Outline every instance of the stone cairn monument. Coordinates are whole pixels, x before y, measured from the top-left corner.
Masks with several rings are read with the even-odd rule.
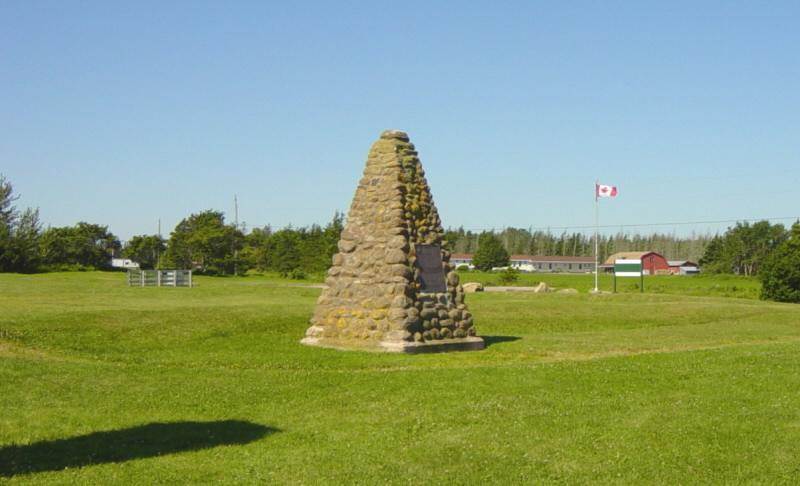
[[[450,254],[443,246],[443,230],[417,153],[407,134],[401,131],[387,130],[371,147],[364,172],[354,197],[326,281],[303,344],[349,349],[370,348],[387,351],[412,353],[419,352],[484,349],[484,341],[476,335],[473,319],[464,302],[464,294],[457,275],[449,263]]]

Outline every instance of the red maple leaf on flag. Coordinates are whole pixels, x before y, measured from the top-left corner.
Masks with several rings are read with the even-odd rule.
[[[616,197],[618,192],[616,186],[604,185],[600,184],[596,184],[596,197]]]

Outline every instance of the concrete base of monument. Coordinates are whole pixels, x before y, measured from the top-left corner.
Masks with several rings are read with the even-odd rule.
[[[373,342],[355,341],[350,341],[312,337],[306,337],[299,342],[306,345],[345,350],[374,351],[412,354],[425,353],[467,351],[481,350],[485,348],[485,341],[479,337],[453,338],[426,342],[388,341]]]
[[[379,344],[386,352],[397,352],[410,354],[425,353],[481,350],[485,348],[485,343],[483,339],[479,337],[468,337],[462,338],[443,339],[434,341],[420,342],[409,342],[403,341],[382,342]]]

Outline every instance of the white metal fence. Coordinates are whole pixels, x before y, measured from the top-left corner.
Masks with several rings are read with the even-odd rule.
[[[127,282],[129,286],[148,287],[193,287],[192,270],[129,270],[127,274]]]

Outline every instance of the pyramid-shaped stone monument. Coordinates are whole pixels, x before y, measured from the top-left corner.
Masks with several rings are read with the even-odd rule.
[[[464,292],[449,262],[450,253],[444,248],[443,231],[417,152],[405,132],[388,129],[371,147],[364,172],[353,199],[326,282],[318,302],[303,344],[349,349],[373,349],[406,353],[484,349],[484,341],[476,335],[473,319],[464,302]]]

